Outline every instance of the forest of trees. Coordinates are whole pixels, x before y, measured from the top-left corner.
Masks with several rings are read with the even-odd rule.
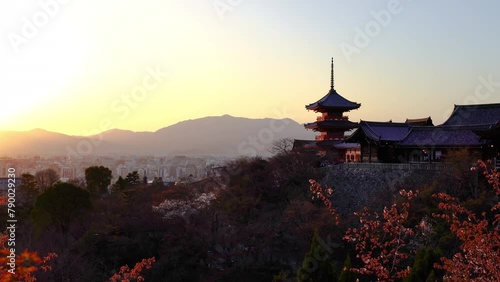
[[[313,157],[277,150],[275,156],[267,160],[260,158],[242,158],[228,163],[224,171],[214,178],[218,185],[208,181],[204,184],[185,183],[166,188],[158,181],[153,184],[144,184],[134,173],[113,183],[111,171],[105,167],[90,167],[85,171],[86,181],[56,182],[52,171],[37,176],[24,173],[22,185],[17,188],[16,210],[18,222],[16,234],[17,264],[15,276],[6,273],[8,259],[7,232],[0,237],[2,246],[0,261],[1,281],[55,281],[357,281],[495,281],[500,275],[500,234],[499,174],[480,161],[477,166],[442,172],[416,191],[397,186],[391,195],[380,195],[374,200],[380,206],[361,209],[353,214],[340,214],[330,202],[335,187],[321,182],[327,170],[316,168],[319,160]],[[466,154],[457,151],[453,161],[457,164],[462,158],[465,165],[470,164]]]

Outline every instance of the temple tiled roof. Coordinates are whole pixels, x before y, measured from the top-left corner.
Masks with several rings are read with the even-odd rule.
[[[319,147],[327,147],[329,148],[334,147],[339,144],[343,143],[343,141],[341,140],[323,140],[321,141],[316,141],[316,145]]]
[[[500,122],[498,122],[488,127],[483,129],[479,129],[473,130],[474,132],[475,133],[481,137],[484,138],[492,140],[500,140]]]
[[[361,104],[349,101],[337,93],[336,89],[331,88],[327,95],[326,95],[316,102],[308,105],[306,105],[306,109],[311,110],[317,111],[321,109],[321,108],[326,109],[337,109],[347,111],[359,108]]]
[[[359,127],[353,135],[352,138],[355,139],[355,135],[359,134],[362,132],[370,139],[375,141],[388,142],[396,142],[402,140],[407,134],[409,130],[410,126],[406,123],[384,122],[360,121]]]
[[[305,128],[312,129],[319,127],[326,128],[335,128],[350,129],[359,127],[358,123],[356,123],[346,120],[323,120],[325,121],[320,121],[304,124]]]
[[[412,126],[433,126],[433,122],[430,116],[429,117],[414,119],[406,119],[405,123],[407,123],[411,125]]]
[[[334,147],[338,149],[360,149],[361,147],[362,146],[358,143],[351,143],[345,142],[343,143],[335,144]]]
[[[498,104],[466,105],[455,106],[454,110],[449,118],[443,125],[433,126],[431,117],[416,119],[408,119],[403,123],[383,122],[361,121],[358,128],[351,136],[346,139],[346,142],[362,142],[367,138],[374,141],[381,142],[392,142],[401,147],[446,147],[450,148],[457,147],[479,147],[496,142],[500,139],[500,103]]]
[[[496,123],[500,121],[500,103],[495,104],[468,105],[455,105],[454,109],[451,115],[442,125],[447,126],[460,126],[483,125],[491,125]]]
[[[479,127],[463,126],[440,126],[430,127],[426,126],[420,127],[412,127],[410,131],[407,135],[398,145],[404,147],[478,147],[486,144],[486,142],[481,140],[480,136],[474,133],[474,129]]]
[[[307,149],[310,148],[316,147],[316,141],[314,140],[306,140],[294,139],[294,141],[292,149],[293,152],[299,152]]]

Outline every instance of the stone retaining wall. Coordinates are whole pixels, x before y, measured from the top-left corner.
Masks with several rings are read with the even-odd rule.
[[[339,166],[329,167],[325,177],[321,182],[333,188],[334,192],[331,200],[336,209],[342,214],[351,213],[359,210],[365,206],[373,207],[386,204],[390,202],[400,189],[413,190],[417,189],[425,184],[428,184],[439,175],[439,170],[430,169],[426,170],[410,169],[399,169],[383,168],[377,169],[354,166],[347,167],[341,165]]]

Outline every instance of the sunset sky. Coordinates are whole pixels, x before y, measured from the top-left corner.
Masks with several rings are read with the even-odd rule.
[[[291,118],[301,123],[314,120],[316,115],[303,107],[328,93],[330,81],[330,57],[335,60],[335,89],[346,98],[362,104],[361,108],[349,113],[351,120],[403,121],[407,118],[431,116],[436,124],[443,122],[455,104],[500,103],[500,38],[498,31],[500,24],[500,1],[358,1],[182,0],[103,1],[41,0],[37,1],[3,1],[0,5],[0,98],[0,129],[21,131],[39,128],[74,135],[86,135],[110,128],[129,129],[135,131],[154,131],[182,120],[227,114],[252,118]]]

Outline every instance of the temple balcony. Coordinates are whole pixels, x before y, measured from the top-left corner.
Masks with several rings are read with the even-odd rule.
[[[316,136],[315,139],[317,141],[324,141],[328,140],[339,141],[343,140],[344,138],[332,136],[320,135],[318,136]]]
[[[334,120],[339,121],[348,121],[348,116],[337,117],[327,116],[318,116],[317,119],[317,121],[319,121]]]

